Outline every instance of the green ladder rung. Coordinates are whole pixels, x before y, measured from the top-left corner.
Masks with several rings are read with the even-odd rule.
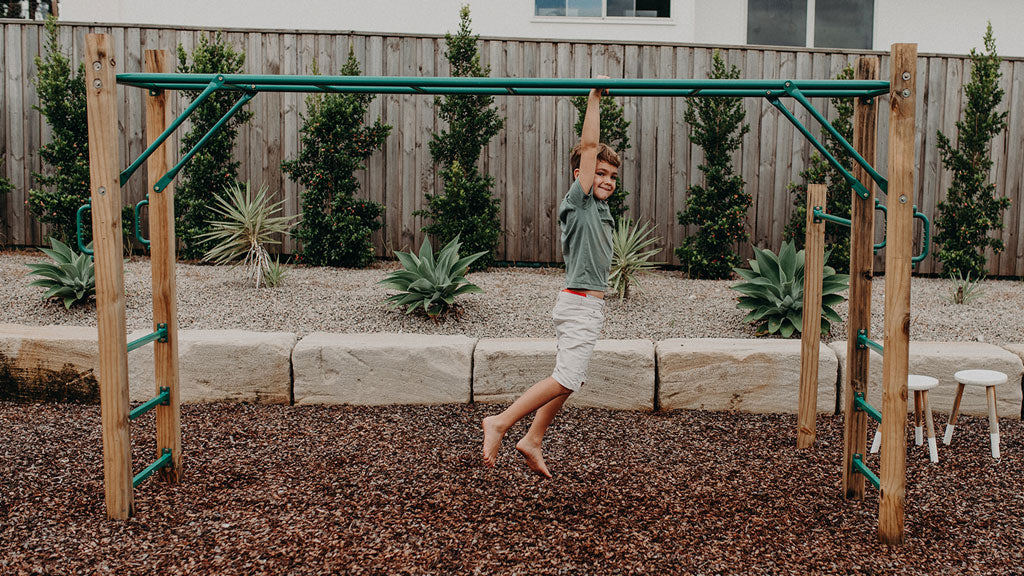
[[[883,345],[867,337],[867,331],[864,329],[860,329],[857,336],[856,347],[859,349],[869,348],[879,353],[884,355],[884,349]]]
[[[882,419],[882,416],[880,412],[866,401],[862,393],[859,392],[855,394],[854,405],[855,403],[855,409],[865,412],[870,417],[877,422],[881,423]]]
[[[155,472],[165,467],[173,467],[172,450],[165,448],[162,452],[162,456],[143,470],[133,478],[133,488],[135,488]]]
[[[167,324],[163,323],[159,323],[156,331],[131,342],[127,343],[127,349],[129,352],[139,348],[144,345],[156,340],[163,342],[167,342]]]
[[[862,474],[876,489],[880,489],[880,483],[879,479],[867,466],[863,461],[861,453],[854,453],[852,461],[852,465],[853,471]]]
[[[136,419],[159,405],[170,405],[170,394],[169,387],[161,387],[158,395],[141,405],[130,411],[129,416],[130,421]]]
[[[823,220],[829,221],[847,227],[851,227],[852,223],[851,220],[829,214],[823,211],[822,206],[815,206],[812,211],[813,215],[813,219],[815,223],[819,223]]]

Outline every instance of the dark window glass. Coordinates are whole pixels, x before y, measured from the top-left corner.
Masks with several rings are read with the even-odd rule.
[[[806,46],[807,20],[807,0],[748,0],[747,44],[763,45]]]
[[[874,0],[816,0],[815,9],[814,46],[819,47],[857,49],[873,49],[873,30]]]
[[[607,16],[612,17],[634,17],[636,12],[635,7],[635,0],[607,0]]]
[[[666,18],[670,17],[670,0],[636,0],[636,12],[635,16],[640,17],[655,17]]]
[[[602,17],[602,0],[567,0],[567,4],[566,15],[572,17]]]
[[[535,16],[566,16],[566,0],[535,0]]]

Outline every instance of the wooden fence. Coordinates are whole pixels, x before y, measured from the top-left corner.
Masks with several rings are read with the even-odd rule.
[[[495,97],[495,105],[507,125],[482,154],[482,169],[495,178],[494,194],[501,200],[502,236],[499,260],[559,262],[557,203],[570,182],[567,153],[574,140],[576,112],[566,97]],[[688,187],[701,181],[702,150],[692,144],[683,115],[687,101],[680,98],[622,98],[632,146],[624,155],[623,186],[630,191],[628,215],[653,220],[663,240],[659,260],[678,264],[672,251],[689,232],[678,224],[676,214],[685,207]],[[34,58],[45,51],[45,32],[39,23],[0,20],[0,157],[5,162],[0,173],[10,179],[15,189],[2,202],[4,243],[15,245],[42,245],[47,233],[25,206],[27,191],[37,185],[33,173],[43,170],[38,150],[49,138],[48,127],[37,110]],[[355,33],[226,30],[226,40],[245,53],[247,74],[308,74],[315,59],[322,74],[337,73],[352,47],[365,75],[445,76],[449,74],[443,37],[418,37]],[[388,95],[375,98],[368,114],[395,127],[383,150],[374,156],[361,176],[362,194],[386,206],[386,228],[376,236],[379,253],[418,247],[424,222],[412,212],[425,206],[424,194],[441,190],[427,147],[431,133],[444,126],[437,120],[432,97]],[[485,39],[480,42],[481,58],[495,76],[670,78],[706,77],[714,46]],[[745,99],[746,119],[751,127],[734,162],[754,200],[747,219],[752,243],[777,249],[793,208],[788,186],[808,164],[812,146],[764,100]],[[963,56],[921,55],[918,65],[916,205],[933,220],[952,176],[942,168],[936,145],[936,130],[952,135],[964,104],[961,85],[970,78],[970,60]],[[269,185],[284,202],[287,214],[299,213],[301,188],[283,176],[279,165],[299,152],[304,95],[263,93],[248,106],[255,118],[240,130],[235,151],[242,179]],[[1009,109],[1009,129],[993,142],[994,168],[991,175],[999,193],[1012,199],[1002,234],[1007,249],[998,256],[989,255],[989,274],[1024,276],[1024,205],[1020,188],[1024,169],[1024,58],[1003,61],[1004,110]],[[864,52],[723,47],[723,52],[746,78],[832,78]],[[121,72],[142,72],[145,49],[192,50],[206,30],[67,24],[60,29],[62,45],[80,62],[87,31],[113,34]],[[119,103],[122,166],[145,149],[143,90],[122,87]],[[878,132],[879,170],[884,174],[887,160],[888,98],[882,101]],[[138,173],[124,189],[124,201],[134,203],[144,197],[146,177]],[[931,256],[918,269],[925,274],[940,271]],[[888,79],[888,54],[881,55],[881,78]],[[805,125],[814,126],[809,114],[800,109],[795,113]],[[814,103],[830,118],[831,104],[823,100]],[[292,252],[295,243],[287,239],[282,250]]]

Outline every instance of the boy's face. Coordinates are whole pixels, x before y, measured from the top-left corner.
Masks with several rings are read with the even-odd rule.
[[[606,162],[599,160],[595,171],[594,188],[602,190],[609,195],[615,191],[617,183],[618,168]],[[574,171],[574,178],[579,178],[579,168]]]

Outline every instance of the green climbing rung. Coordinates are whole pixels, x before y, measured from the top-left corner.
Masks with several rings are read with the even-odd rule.
[[[139,348],[153,341],[167,342],[167,324],[163,323],[157,324],[157,331],[142,337],[127,344],[127,349],[129,352]]]
[[[130,411],[129,416],[129,420],[134,420],[156,407],[160,405],[170,405],[170,394],[169,387],[161,387],[158,395],[145,403]]]
[[[147,467],[133,478],[133,488],[135,488],[155,472],[165,467],[173,467],[173,461],[171,449],[163,449],[161,457]]]
[[[852,224],[851,220],[832,215],[824,212],[821,206],[815,206],[812,211],[813,215],[813,219],[815,223],[819,223],[823,220],[830,221],[850,228]]]
[[[884,350],[883,345],[867,337],[867,332],[865,329],[858,330],[856,346],[859,349],[869,348],[879,353],[884,355]]]
[[[865,412],[870,417],[877,422],[881,423],[882,419],[882,414],[865,400],[863,393],[859,392],[855,394],[855,409]]]
[[[852,461],[852,465],[853,471],[861,474],[877,489],[881,488],[879,479],[867,466],[863,461],[861,453],[854,453]]]

